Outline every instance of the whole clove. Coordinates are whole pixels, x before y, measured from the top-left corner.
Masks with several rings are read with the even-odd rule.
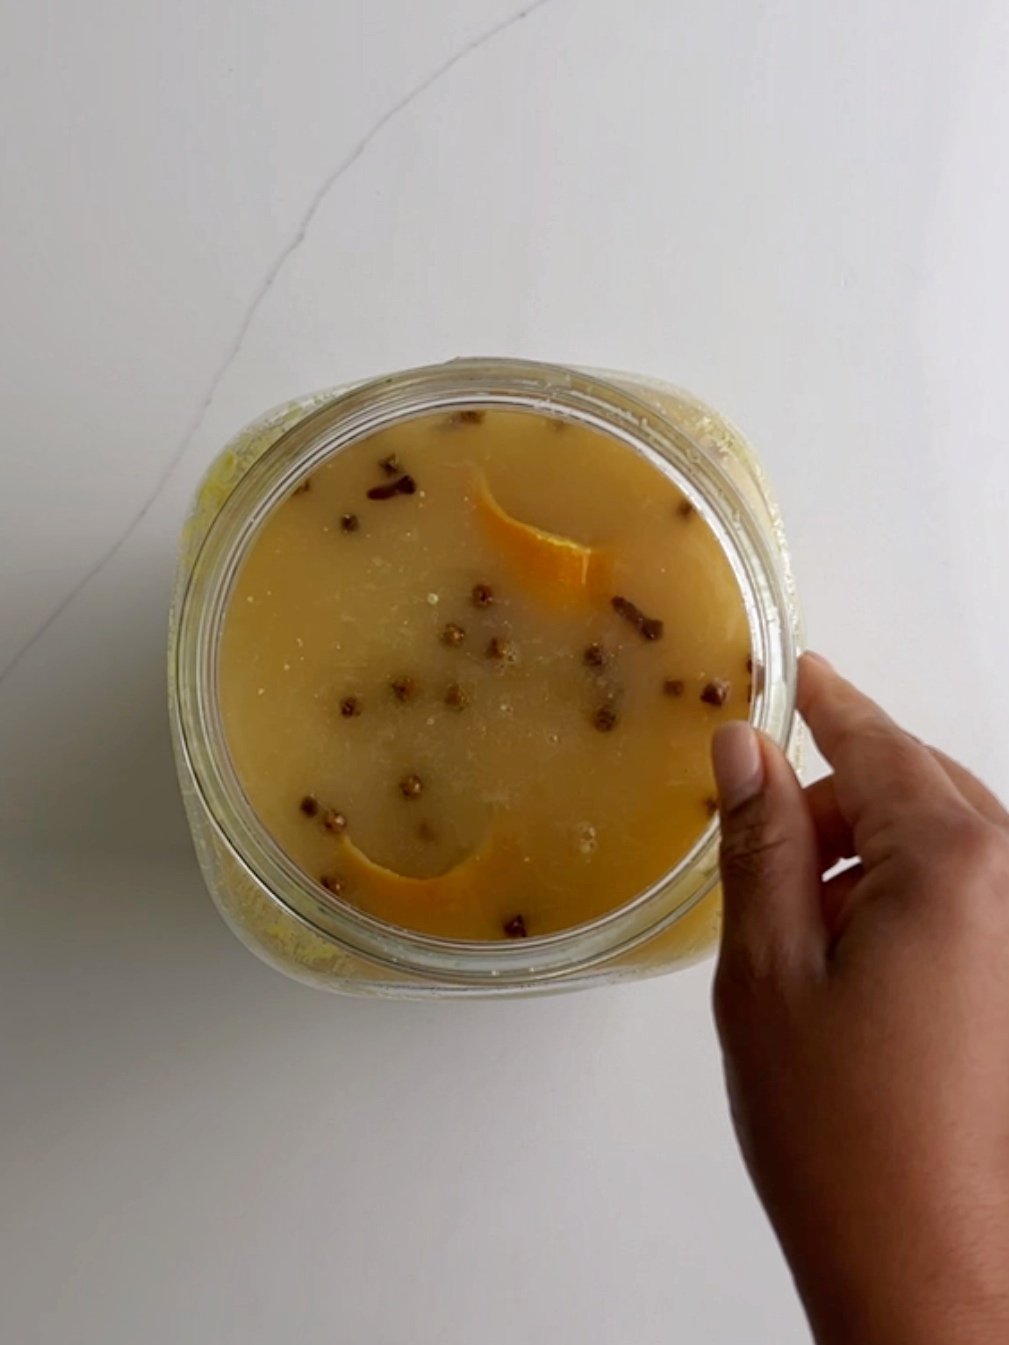
[[[503,923],[503,930],[506,936],[510,938],[526,938],[528,932],[523,914],[517,914]]]
[[[416,680],[408,676],[402,676],[393,679],[390,683],[390,688],[396,700],[405,704],[415,698],[418,688]]]
[[[465,639],[466,634],[465,629],[456,623],[448,623],[444,628],[441,634],[441,643],[447,647],[454,648],[460,646]]]
[[[514,661],[514,648],[508,640],[500,637],[494,637],[489,641],[485,652],[487,658],[500,661]]]
[[[444,697],[444,703],[450,708],[460,711],[468,706],[469,702],[469,697],[465,689],[459,684],[453,683],[446,689]]]
[[[333,809],[327,809],[322,816],[322,826],[329,832],[335,835],[341,835],[347,830],[347,820],[344,814]]]
[[[387,500],[399,495],[413,495],[417,489],[416,483],[413,477],[408,474],[404,474],[396,479],[368,490],[367,496],[370,500],[377,501]]]
[[[625,597],[616,596],[611,599],[611,604],[615,612],[636,629],[645,640],[650,642],[659,640],[664,635],[664,625],[662,621],[656,618],[649,618],[635,604]]]
[[[713,707],[720,708],[725,705],[731,692],[731,684],[727,681],[720,679],[716,679],[706,683],[700,694],[701,701]]]
[[[450,414],[447,418],[446,424],[450,427],[458,427],[482,424],[486,414],[484,410],[476,408],[462,408]]]
[[[614,707],[610,705],[604,705],[596,710],[592,717],[592,723],[599,732],[608,733],[614,729],[618,720],[618,716]]]

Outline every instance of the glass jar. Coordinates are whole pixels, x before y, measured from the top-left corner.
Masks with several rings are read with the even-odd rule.
[[[682,391],[640,376],[580,370],[501,359],[468,359],[397,374],[290,402],[266,415],[240,433],[211,466],[197,494],[183,534],[170,628],[169,685],[172,731],[182,792],[203,876],[221,913],[239,938],[268,963],[306,983],[330,990],[404,996],[531,993],[657,973],[695,960],[714,948],[720,919],[717,820],[670,874],[628,903],[592,923],[523,941],[485,943],[440,939],[385,924],[344,902],[326,899],[266,832],[243,794],[227,751],[217,696],[217,649],[231,585],[257,529],[271,511],[321,460],[397,421],[477,402],[496,407],[559,414],[606,432],[646,458],[676,482],[712,528],[734,569],[748,614],[756,681],[751,713],[755,725],[794,753],[794,685],[799,636],[798,610],[780,517],[756,458],[741,434],[719,415]]]

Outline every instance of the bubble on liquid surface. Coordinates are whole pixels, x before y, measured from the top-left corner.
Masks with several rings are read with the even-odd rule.
[[[598,849],[598,839],[596,827],[588,822],[577,823],[575,830],[576,842],[580,855],[589,856],[595,854]]]

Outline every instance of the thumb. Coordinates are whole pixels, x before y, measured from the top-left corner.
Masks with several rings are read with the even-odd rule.
[[[740,961],[749,974],[765,975],[788,971],[808,971],[823,963],[826,940],[820,909],[820,874],[815,829],[801,786],[786,756],[777,745],[740,720],[723,726],[713,739],[712,758],[719,794],[722,832],[721,857],[724,915],[720,962],[725,969]]]

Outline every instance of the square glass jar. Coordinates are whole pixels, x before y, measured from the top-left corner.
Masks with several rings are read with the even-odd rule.
[[[751,447],[727,420],[689,395],[649,378],[485,357],[408,371],[288,402],[245,429],[220,453],[201,484],[184,530],[170,625],[169,680],[171,723],[181,788],[201,868],[214,901],[237,936],[268,963],[306,983],[330,990],[400,996],[529,994],[663,972],[692,962],[715,947],[719,925],[717,819],[670,873],[623,905],[586,925],[510,943],[442,939],[394,927],[320,890],[267,833],[244,794],[228,752],[218,698],[218,657],[224,614],[237,571],[263,521],[320,463],[347,446],[406,419],[475,405],[563,417],[614,437],[674,481],[710,527],[733,568],[746,611],[757,678],[750,713],[755,725],[795,754],[794,699],[800,618],[779,511]]]

